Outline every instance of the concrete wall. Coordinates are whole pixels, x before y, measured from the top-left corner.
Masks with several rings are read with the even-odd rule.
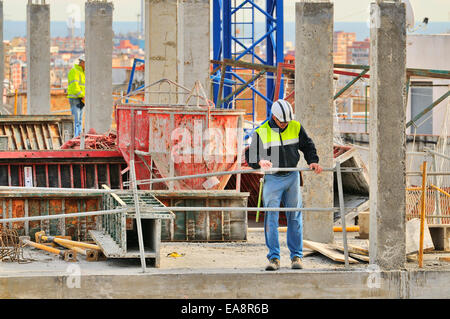
[[[36,4],[27,3],[27,8],[27,93],[29,102],[28,105],[28,114],[49,114],[50,110],[50,5]]]
[[[210,270],[186,272],[157,270],[148,270],[152,273],[142,274],[137,270],[131,273],[111,275],[109,270],[101,270],[103,274],[89,274],[81,270],[80,285],[76,288],[76,267],[69,272],[69,264],[62,265],[66,271],[41,274],[24,274],[18,275],[0,274],[0,298],[32,298],[36,299],[59,298],[77,298],[90,299],[123,298],[128,299],[141,298],[255,298],[259,299],[266,298],[306,298],[310,299],[319,298],[346,299],[359,298],[448,298],[450,294],[450,271],[400,271],[380,272],[375,270],[343,271],[323,271],[279,272],[275,274],[258,271],[214,271]]]
[[[112,21],[113,5],[111,2],[86,2],[85,7],[85,28],[86,66],[85,70],[86,80],[86,107],[85,114],[86,132],[91,128],[93,128],[100,134],[106,133],[111,126],[112,120],[113,105],[112,88],[112,61],[113,39]]]
[[[315,143],[322,167],[329,168],[333,166],[333,63],[332,55],[333,45],[333,3],[325,3],[298,2],[296,6],[296,48],[295,52],[296,58],[295,83],[295,116]],[[333,197],[333,174],[325,172],[319,175],[308,173],[303,174],[304,179],[303,196],[303,207],[313,207],[330,208],[334,206]],[[320,242],[333,242],[333,212],[307,212],[303,214],[304,226],[303,238]]]
[[[407,36],[407,68],[413,68],[443,70],[450,70],[450,60],[447,53],[450,52],[450,34],[425,35],[415,34],[411,34]],[[445,112],[450,102],[449,97],[433,109],[433,130],[432,134],[440,135],[445,119]],[[419,81],[429,82],[435,85],[448,85],[445,87],[433,87],[432,99],[435,101],[450,89],[450,80],[421,78],[413,77],[410,82]],[[411,88],[408,95],[407,118],[408,122],[411,118]],[[407,133],[414,133],[414,129],[410,128]],[[420,123],[429,115],[426,115],[418,122]]]

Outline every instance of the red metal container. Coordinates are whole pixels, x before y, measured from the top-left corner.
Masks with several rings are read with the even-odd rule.
[[[198,107],[135,105],[117,105],[116,110],[117,132],[118,146],[128,164],[134,155],[135,160],[137,180],[150,179],[150,171],[154,172],[153,178],[160,177],[180,176],[228,170],[239,169],[240,161],[236,155],[242,153],[242,124],[244,112],[240,111],[202,107]],[[165,183],[166,188],[177,190],[224,189],[230,177],[229,175],[215,178],[199,178]],[[138,155],[132,153],[136,150],[147,153]],[[152,189],[162,189],[159,186]]]

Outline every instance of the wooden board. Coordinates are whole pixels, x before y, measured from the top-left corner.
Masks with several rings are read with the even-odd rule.
[[[350,256],[354,258],[365,262],[369,262],[369,257],[367,256],[365,256],[353,253],[349,253],[349,257]]]
[[[368,249],[354,245],[348,244],[348,252],[354,254],[362,255],[365,256],[369,256],[369,252]],[[340,250],[338,251],[344,252],[344,247],[336,244],[329,244],[329,247],[333,249]]]
[[[315,250],[303,249],[303,256],[304,258],[317,253]]]
[[[303,242],[304,246],[310,249],[314,250],[335,261],[340,262],[345,262],[345,256],[339,252],[335,250],[329,248],[328,244],[326,244],[305,240],[303,240]],[[353,258],[349,257],[347,262],[354,264],[359,262]]]

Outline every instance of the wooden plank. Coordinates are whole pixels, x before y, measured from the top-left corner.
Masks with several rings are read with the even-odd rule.
[[[23,126],[23,125],[20,124],[19,126],[22,139],[24,147],[26,150],[32,149],[31,144],[31,142],[29,140],[29,136],[28,136],[26,131]],[[28,144],[27,142],[28,140]]]
[[[350,256],[354,258],[365,262],[369,262],[369,258],[368,256],[358,255],[360,254],[349,253],[349,257]]]
[[[344,263],[345,261],[345,256],[339,252],[329,248],[327,244],[320,243],[306,240],[303,240],[303,242],[304,246],[310,249],[314,250],[331,259],[335,261]],[[349,257],[347,262],[354,264],[359,262],[353,258]]]
[[[31,146],[33,150],[37,150],[38,148],[36,138],[34,131],[30,125],[25,125],[27,131]]]
[[[50,137],[50,133],[47,125],[41,125],[41,129],[42,128],[44,142],[46,146],[46,148],[50,150],[53,149]]]
[[[14,131],[11,125],[9,125],[7,126],[9,134],[7,135],[11,137],[11,141],[14,142],[10,144],[12,147],[12,149],[19,150],[19,147],[15,136]]]
[[[43,139],[41,129],[40,131],[40,126],[36,124],[34,124],[33,127],[35,133],[36,139],[38,146],[39,150],[44,150],[46,149],[45,146]]]
[[[12,150],[16,149],[15,144],[15,142],[12,136],[9,126],[5,125],[4,127],[5,133],[8,137],[8,141],[9,149]]]
[[[13,134],[15,138],[17,143],[15,144],[17,145],[19,150],[23,150],[26,149],[25,143],[22,137],[21,132],[19,126],[20,125],[12,125],[13,130]]]
[[[350,244],[348,244],[348,252],[351,253],[365,256],[369,256],[369,250],[362,247]],[[338,250],[342,252],[344,251],[344,248],[341,246],[337,244],[329,244],[330,249],[334,249]]]
[[[58,149],[61,147],[62,143],[62,139],[60,135],[60,131],[59,128],[58,123],[50,123],[52,124],[48,124],[48,126],[54,149]]]

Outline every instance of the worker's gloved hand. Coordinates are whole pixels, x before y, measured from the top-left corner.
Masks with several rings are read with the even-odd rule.
[[[85,99],[84,96],[81,100],[81,101],[84,107],[85,103]]]
[[[316,174],[320,174],[322,171],[322,167],[317,163],[311,163],[309,166],[310,169],[314,170]]]
[[[272,163],[270,161],[266,160],[260,160],[258,164],[260,165],[261,169],[266,170],[267,170],[271,168],[272,168]]]

